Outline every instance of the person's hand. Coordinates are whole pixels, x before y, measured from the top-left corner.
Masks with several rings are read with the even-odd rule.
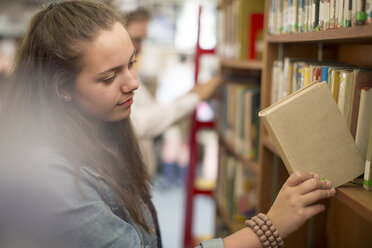
[[[335,192],[335,188],[331,188],[331,183],[326,180],[320,180],[318,175],[315,175],[311,173],[303,172],[296,172],[290,176],[282,187],[267,215],[277,229],[281,236],[284,238],[304,224],[308,219],[324,211],[325,206],[321,204],[314,204],[319,200],[334,196]]]
[[[212,79],[205,83],[197,84],[191,91],[192,93],[196,93],[202,101],[205,100],[209,99],[213,95],[217,88],[222,82],[223,81],[222,76],[219,75],[212,78]]]

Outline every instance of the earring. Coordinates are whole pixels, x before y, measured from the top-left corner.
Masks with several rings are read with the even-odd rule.
[[[64,100],[67,102],[71,102],[72,98],[70,96],[64,95]]]

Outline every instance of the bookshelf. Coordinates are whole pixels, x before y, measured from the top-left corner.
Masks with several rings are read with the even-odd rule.
[[[247,1],[243,0],[221,0],[218,10],[218,39],[217,52],[220,58],[220,72],[226,79],[218,100],[220,106],[217,115],[222,115],[221,119],[217,117],[217,127],[219,138],[219,163],[217,187],[214,193],[217,209],[218,228],[222,222],[223,229],[216,231],[216,236],[225,236],[226,232],[231,233],[244,227],[245,215],[251,216],[255,214],[256,203],[246,199],[256,198],[257,178],[260,168],[257,160],[259,124],[254,117],[258,113],[259,107],[261,72],[263,68],[262,56],[263,32],[263,27],[259,20],[263,20],[264,6],[264,1],[260,0]],[[248,202],[243,210],[238,208]],[[244,125],[238,125],[239,121],[243,121]],[[243,116],[252,116],[248,118],[238,118]]]
[[[339,62],[359,67],[372,68],[372,25],[368,25],[302,33],[280,34],[268,34],[268,14],[270,10],[270,1],[265,1],[265,10],[264,52],[263,57],[261,89],[261,110],[271,105],[273,64],[277,60],[282,60],[287,57],[306,60]],[[372,239],[371,235],[372,225],[372,193],[365,190],[359,185],[349,183],[338,188],[335,197],[324,202],[327,208],[325,212],[313,218],[292,235],[285,240],[286,247],[372,247]],[[258,211],[267,212],[271,205],[278,191],[288,176],[288,174],[275,146],[271,141],[264,126],[260,124],[259,158],[258,163],[259,168],[258,189]]]
[[[238,160],[242,162],[247,168],[248,169],[252,170],[257,173],[259,169],[258,163],[255,161],[248,159],[244,158],[242,155],[235,151],[235,150],[230,143],[223,138],[222,139],[222,135],[219,135],[220,138],[219,139],[220,146],[223,146],[227,152],[233,156]]]
[[[251,60],[241,57],[238,51],[237,56],[229,56],[231,51],[237,47],[236,42],[240,40],[232,37],[241,37],[236,30],[226,30],[222,32],[229,49],[222,49],[229,53],[221,55],[221,73],[225,75],[248,75],[259,72],[261,73],[260,93],[261,99],[260,108],[263,109],[271,105],[273,85],[272,78],[274,61],[282,60],[287,57],[299,60],[340,63],[362,68],[372,68],[372,25],[355,26],[351,27],[301,33],[281,34],[269,34],[268,29],[270,5],[274,1],[264,1],[265,9],[263,40],[263,60]],[[359,185],[352,183],[348,183],[336,189],[336,196],[331,199],[322,201],[326,206],[326,211],[316,216],[310,220],[302,227],[285,240],[286,247],[342,247],[372,247],[372,193],[365,190]],[[226,138],[220,132],[220,141],[221,153],[227,153],[235,159],[254,171],[257,175],[257,201],[256,212],[267,212],[271,206],[279,190],[289,175],[276,147],[270,139],[264,126],[260,123],[259,138],[259,152],[258,161],[247,160],[238,153],[233,144],[233,140]],[[232,220],[223,204],[216,197],[217,210],[218,214],[231,233],[244,226]],[[231,10],[231,4],[239,7],[238,0],[223,0],[220,6],[223,12]],[[230,20],[227,24],[233,24],[239,26],[235,20]],[[226,28],[226,23],[223,23],[222,28]],[[232,18],[231,13],[226,15]]]

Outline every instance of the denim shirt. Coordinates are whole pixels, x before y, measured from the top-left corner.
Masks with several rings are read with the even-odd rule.
[[[48,237],[45,243],[53,243],[53,247],[121,248],[156,248],[161,247],[161,241],[158,237],[156,230],[156,215],[152,214],[150,206],[143,201],[140,207],[151,232],[145,230],[133,220],[122,204],[117,204],[112,191],[99,174],[89,167],[80,167],[80,177],[77,183],[73,166],[65,159],[50,151],[39,152],[25,169],[21,169],[24,175],[9,181],[20,180],[21,185],[17,184],[17,189],[26,189],[22,194],[27,197],[19,197],[22,204],[17,204],[13,211],[13,215],[2,211],[6,208],[0,206],[0,222],[14,224],[14,218],[19,219],[20,224],[14,229],[26,237]],[[202,242],[200,248],[224,248],[222,239],[217,239]],[[5,235],[2,231],[10,228],[8,224],[3,230],[0,225],[0,237]],[[5,247],[0,241],[0,247]],[[31,202],[24,202],[29,198]],[[3,195],[0,195],[0,201]]]

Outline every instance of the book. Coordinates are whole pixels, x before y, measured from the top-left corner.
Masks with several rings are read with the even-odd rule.
[[[365,167],[364,176],[363,187],[367,190],[372,190],[372,171],[371,167],[372,153],[372,122],[370,125],[368,143],[366,155]]]
[[[339,89],[338,98],[338,105],[341,112],[344,117],[345,120],[347,125],[349,125],[350,121],[351,102],[352,98],[352,92],[354,81],[353,82],[354,76],[354,71],[342,70],[340,73]]]
[[[369,88],[365,87],[367,88],[362,88],[360,98],[359,110],[358,117],[356,133],[356,136],[355,141],[364,160],[365,158],[367,149],[369,133],[369,128],[371,123],[372,117],[372,88]]]
[[[354,83],[352,92],[351,107],[351,114],[349,126],[353,137],[355,138],[356,132],[357,124],[359,109],[360,99],[361,89],[365,87],[372,87],[372,70],[358,69],[356,69],[354,75]]]
[[[333,187],[337,187],[355,178],[363,173],[365,160],[362,157],[338,108],[332,96],[326,83],[320,83],[316,82],[294,93],[275,104],[261,111],[259,115],[276,147],[287,169],[290,174],[297,171],[308,171],[318,174],[321,178],[325,178],[331,182]]]
[[[249,48],[247,52],[247,58],[250,59],[262,59],[263,47],[263,32],[264,14],[262,13],[251,13],[250,16],[249,25],[248,44]]]

